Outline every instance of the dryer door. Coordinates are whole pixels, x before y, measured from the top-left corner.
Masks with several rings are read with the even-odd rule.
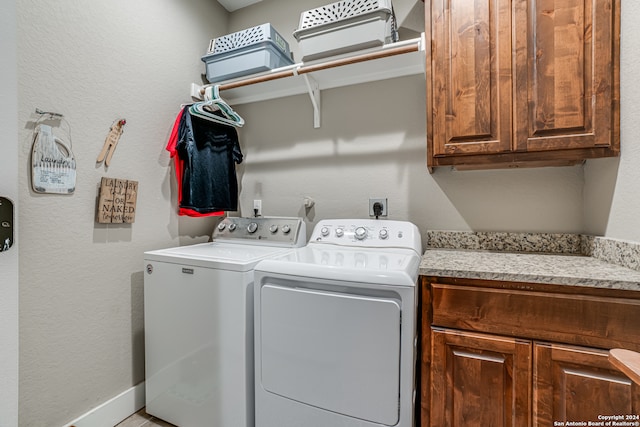
[[[269,392],[322,409],[368,421],[389,425],[397,424],[399,417],[400,346],[401,309],[399,300],[284,286],[265,284],[261,289],[261,336],[262,386]]]

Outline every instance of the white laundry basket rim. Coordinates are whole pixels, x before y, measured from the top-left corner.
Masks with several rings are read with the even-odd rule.
[[[297,32],[299,31],[339,21],[341,21],[361,15],[374,12],[385,11],[392,14],[392,7],[391,0],[343,0],[320,7],[302,12]]]

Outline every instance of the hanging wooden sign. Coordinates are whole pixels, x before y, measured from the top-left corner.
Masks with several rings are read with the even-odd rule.
[[[102,150],[99,155],[96,161],[98,163],[104,162],[105,166],[108,167],[120,138],[122,135],[124,130],[124,126],[126,123],[126,119],[121,119],[115,121],[111,127],[104,144]]]
[[[51,126],[39,124],[34,133],[34,139],[31,158],[32,164],[31,174],[32,178],[32,187],[35,192],[42,193],[65,194],[74,194],[76,183],[76,162],[71,150],[71,146],[59,138],[53,135]]]
[[[134,223],[137,199],[138,185],[137,181],[126,180],[110,178],[102,178],[99,193],[96,222],[101,223]]]

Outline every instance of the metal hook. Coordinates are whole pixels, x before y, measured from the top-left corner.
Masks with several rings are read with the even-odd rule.
[[[59,113],[43,111],[38,108],[37,107],[35,111],[37,115],[38,114],[43,115],[48,115],[52,117],[60,117],[60,118],[64,117],[63,114]]]
[[[49,111],[44,111],[36,107],[35,113],[40,115],[41,117],[36,120],[36,126],[42,119],[43,121],[44,116],[48,116],[49,119],[60,119],[61,123],[63,122],[67,125],[68,143],[70,147],[72,147],[71,136],[71,126],[69,122],[65,119],[63,114]]]

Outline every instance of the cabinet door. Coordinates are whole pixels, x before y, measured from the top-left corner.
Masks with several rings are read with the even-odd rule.
[[[435,427],[484,427],[488,426],[499,427],[504,426],[525,427],[530,425],[531,343],[515,339],[432,328],[431,391],[431,410],[428,424],[423,419],[423,424]]]
[[[614,141],[619,147],[618,136],[617,100],[619,67],[617,60],[619,45],[619,0],[514,0],[515,22],[519,23],[514,33],[516,49],[515,104],[516,151],[536,151],[604,147],[610,147]]]
[[[595,422],[602,421],[598,416],[605,415],[632,416],[640,413],[640,388],[611,365],[608,360],[608,352],[599,350],[542,343],[534,343],[534,385],[533,389],[534,405],[533,420],[536,427],[545,427],[567,422]]]
[[[432,0],[430,18],[432,43],[431,48],[431,62],[427,68],[430,89],[428,106],[430,147],[434,156],[497,153],[511,150],[512,75],[511,58],[511,10],[509,1],[497,0]]]

